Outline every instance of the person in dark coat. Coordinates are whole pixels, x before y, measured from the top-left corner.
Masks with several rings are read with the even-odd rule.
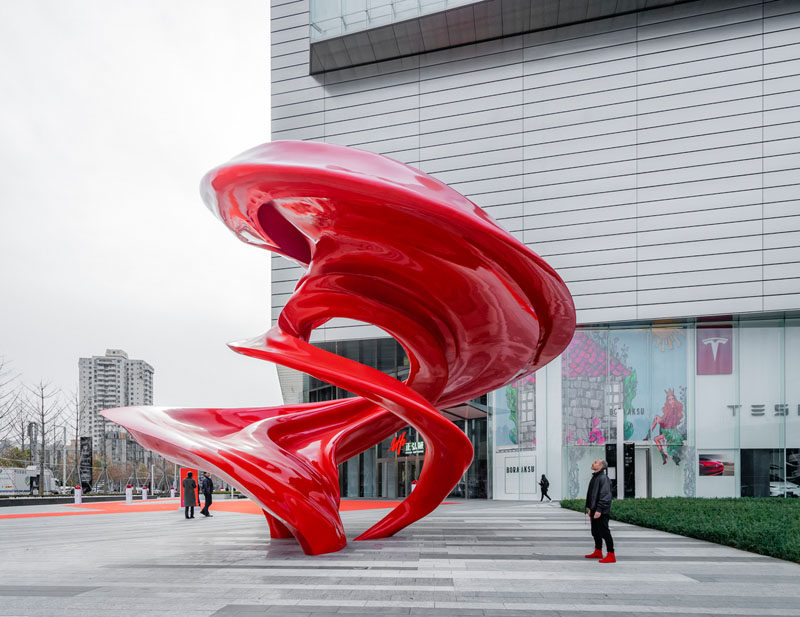
[[[553,501],[548,494],[549,481],[543,473],[541,479],[539,483],[541,490],[542,495],[539,502],[543,501],[544,497],[547,497],[549,501]]]
[[[188,472],[187,476],[182,483],[182,495],[185,511],[185,516],[187,519],[194,518],[194,511],[196,496],[195,489],[197,488],[197,484],[193,477],[193,472]]]
[[[201,480],[200,489],[204,496],[204,506],[200,513],[207,517],[214,516],[209,513],[209,506],[211,505],[212,501],[213,484],[209,472],[204,472]]]
[[[597,459],[592,464],[593,475],[588,487],[585,507],[591,521],[591,532],[595,542],[595,552],[584,556],[590,559],[599,558],[599,563],[615,563],[614,543],[609,528],[610,511],[612,499],[611,484],[607,474],[608,463],[602,459]],[[603,540],[606,544],[607,555],[603,558],[602,549]]]

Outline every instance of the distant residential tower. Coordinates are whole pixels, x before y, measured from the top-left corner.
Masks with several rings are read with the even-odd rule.
[[[102,447],[104,420],[99,411],[110,408],[134,405],[153,405],[153,367],[143,360],[129,359],[125,351],[118,349],[107,349],[104,356],[94,356],[90,358],[79,358],[79,393],[81,409],[80,426],[80,436],[91,436],[93,450],[98,453]],[[114,426],[114,432],[125,431],[120,427]],[[111,429],[106,425],[106,431]]]

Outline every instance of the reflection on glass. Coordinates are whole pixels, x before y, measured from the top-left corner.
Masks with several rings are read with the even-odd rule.
[[[479,0],[310,0],[310,39],[316,41],[374,28],[411,19],[476,2]]]

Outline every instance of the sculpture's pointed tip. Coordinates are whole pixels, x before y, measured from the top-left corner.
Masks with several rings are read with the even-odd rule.
[[[266,334],[262,334],[257,336],[246,339],[241,339],[227,343],[228,348],[237,353],[246,354],[252,350],[264,349],[266,346]]]

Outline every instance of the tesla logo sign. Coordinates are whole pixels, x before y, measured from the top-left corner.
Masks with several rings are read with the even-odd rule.
[[[732,374],[732,327],[697,327],[697,343],[696,347],[697,375],[719,375]]]
[[[701,340],[704,345],[710,345],[712,351],[713,359],[716,363],[718,349],[720,344],[726,344],[729,342],[727,338],[719,337],[713,337]]]
[[[390,452],[391,451],[395,452],[396,456],[400,454],[402,449],[406,442],[405,431],[403,432],[393,438],[390,448]]]

